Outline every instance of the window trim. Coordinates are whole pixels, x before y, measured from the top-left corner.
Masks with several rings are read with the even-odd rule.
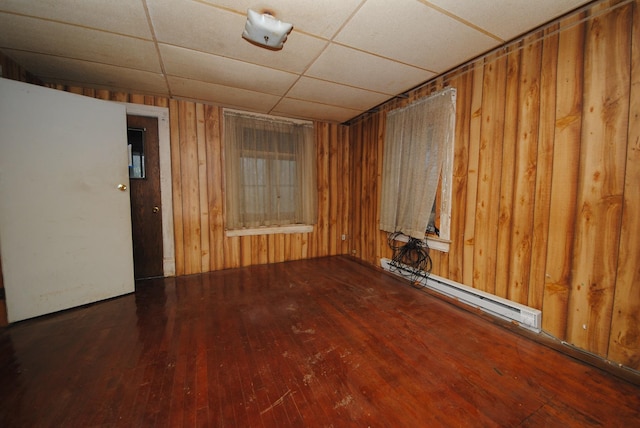
[[[280,225],[233,228],[228,228],[226,198],[225,196],[224,221],[225,236],[229,237],[242,236],[249,236],[279,234],[304,233],[312,233],[317,222],[317,220],[311,223],[293,223]],[[259,120],[279,121],[297,125],[310,126],[315,136],[315,122],[307,120],[291,118],[241,110],[228,108],[223,108],[222,111],[223,124],[224,122],[225,113],[237,114],[246,117],[254,117]],[[226,168],[225,162],[223,159],[223,167]],[[222,139],[224,142],[224,128]],[[226,179],[224,185],[226,193]],[[312,184],[315,188],[316,183]]]
[[[444,155],[440,175],[441,190],[440,188],[440,229],[439,227],[440,235],[437,237],[426,235],[425,239],[429,247],[444,252],[449,252],[451,240],[451,212],[453,188],[453,169],[455,149],[455,130],[454,135],[451,141],[450,147],[445,147]]]
[[[225,234],[227,237],[248,236],[279,234],[306,233],[311,233],[314,229],[314,225],[310,225],[296,224],[296,225],[269,227],[264,227],[240,229],[231,229],[225,230]]]

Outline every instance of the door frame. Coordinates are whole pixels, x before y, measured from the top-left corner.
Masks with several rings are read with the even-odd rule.
[[[157,118],[158,122],[159,153],[160,173],[161,203],[163,251],[163,271],[164,277],[168,277],[175,276],[175,252],[173,218],[172,188],[171,165],[170,131],[169,116],[169,109],[165,107],[160,107],[140,104],[126,103],[119,103],[125,105],[127,115],[131,115],[151,117]]]

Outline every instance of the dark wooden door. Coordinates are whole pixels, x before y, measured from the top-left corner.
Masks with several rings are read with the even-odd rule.
[[[158,127],[157,118],[128,115],[127,119],[130,166],[130,189],[134,266],[134,274],[136,279],[163,276],[162,208],[161,204]]]

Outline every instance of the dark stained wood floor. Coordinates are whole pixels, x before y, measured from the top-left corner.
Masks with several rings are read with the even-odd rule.
[[[253,267],[171,279],[140,282],[135,294],[14,325],[0,332],[0,427],[88,427],[92,426],[163,427],[350,427],[496,426],[503,427],[638,426],[640,419],[640,388],[569,357],[414,288],[406,282],[342,256]]]

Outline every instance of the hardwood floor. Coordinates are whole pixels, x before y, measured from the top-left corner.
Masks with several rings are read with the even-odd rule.
[[[345,257],[333,257],[222,271],[207,274],[139,282],[135,294],[13,325],[0,332],[0,427],[87,427],[91,426],[342,427],[494,426],[505,427],[636,426],[640,420],[640,388],[505,329],[410,286],[407,282]]]

